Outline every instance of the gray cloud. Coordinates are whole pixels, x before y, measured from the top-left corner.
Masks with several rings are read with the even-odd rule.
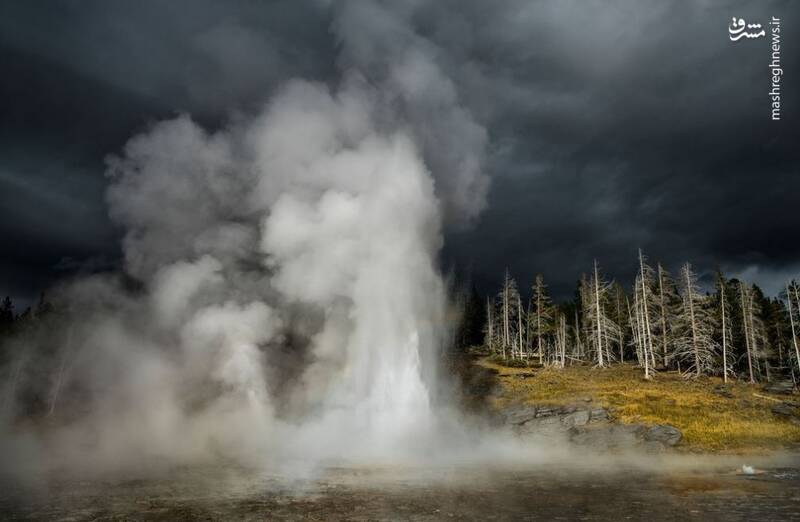
[[[89,179],[95,188],[86,201],[66,205],[74,220],[85,221],[79,205],[101,215],[102,157],[118,148],[133,131],[174,111],[190,111],[203,124],[218,126],[231,111],[247,111],[263,102],[284,79],[297,75],[329,83],[347,65],[359,66],[369,81],[383,84],[419,129],[431,129],[418,135],[449,216],[468,209],[474,228],[449,227],[445,232],[445,262],[472,266],[475,277],[485,290],[497,282],[506,264],[526,283],[541,270],[559,295],[568,296],[578,275],[597,256],[608,271],[626,281],[633,274],[638,246],[675,269],[686,258],[702,270],[721,265],[738,272],[757,265],[755,279],[788,272],[800,258],[798,242],[787,240],[797,230],[798,154],[790,137],[797,134],[797,102],[791,97],[787,75],[783,122],[768,121],[767,40],[731,43],[726,36],[727,22],[734,15],[762,21],[773,15],[783,17],[786,27],[798,26],[798,8],[790,2],[639,2],[509,2],[483,2],[319,3],[143,3],[135,8],[113,3],[6,6],[1,29],[2,63],[21,84],[3,82],[3,122],[0,127],[3,151],[47,143],[35,153],[44,179]],[[104,246],[76,248],[88,235],[78,229],[42,231],[28,250],[37,277],[30,279],[22,262],[13,263],[4,286],[22,294],[53,277],[48,268],[65,254],[77,257],[115,251],[108,223],[88,233]],[[452,161],[457,143],[488,144],[488,153],[463,166]],[[798,69],[797,35],[786,29],[783,56],[786,74]],[[18,207],[3,205],[14,230],[30,230],[33,222]],[[476,219],[479,204],[466,198],[486,188],[482,172],[492,177],[487,209]],[[3,165],[6,176],[24,179],[30,176],[22,161]],[[428,67],[440,70],[424,84],[414,83],[415,71]],[[57,201],[69,190],[55,183],[51,188]],[[344,29],[364,38],[341,42]],[[22,191],[33,204],[33,191]]]

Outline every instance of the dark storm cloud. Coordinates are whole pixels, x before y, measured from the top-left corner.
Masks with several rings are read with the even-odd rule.
[[[733,14],[764,23],[773,15],[784,19],[784,28],[797,26],[799,12],[788,3],[730,4],[640,3],[635,8],[627,4],[572,2],[516,2],[498,11],[465,14],[479,20],[470,37],[473,55],[483,57],[461,70],[463,82],[484,109],[496,148],[492,171],[494,187],[487,212],[474,232],[453,238],[448,247],[456,259],[475,253],[477,279],[498,284],[506,264],[527,286],[535,272],[543,272],[559,296],[570,296],[579,273],[590,269],[594,256],[613,275],[629,283],[636,268],[636,249],[640,247],[674,271],[686,259],[708,273],[717,266],[760,282],[774,293],[779,280],[800,271],[800,244],[794,239],[800,221],[794,209],[800,190],[798,152],[793,136],[797,135],[797,104],[784,83],[783,122],[770,122],[768,42],[760,39],[738,47],[727,39],[727,24]],[[783,40],[783,66],[787,71],[798,70],[797,36],[786,28]]]
[[[673,270],[686,259],[703,271],[719,266],[765,283],[769,290],[800,267],[797,203],[800,185],[796,142],[798,114],[792,79],[798,69],[798,9],[790,2],[489,2],[475,1],[393,3],[393,10],[427,40],[430,52],[451,79],[459,98],[489,133],[491,188],[488,207],[472,229],[448,231],[444,260],[471,269],[485,291],[498,282],[506,265],[527,285],[541,271],[559,296],[569,296],[579,272],[588,270],[595,256],[609,273],[626,281],[632,276],[638,246]],[[331,29],[332,17],[342,4],[244,1],[236,3],[198,2],[92,2],[5,3],[0,16],[0,176],[3,242],[1,291],[29,296],[75,261],[116,257],[116,235],[105,217],[103,158],[148,123],[184,110],[212,127],[263,102],[280,83],[294,76],[333,82],[346,64]],[[773,15],[784,19],[782,60],[785,68],[783,122],[769,121],[768,42],[764,39],[732,43],[727,39],[727,24],[733,15],[764,23]],[[381,20],[365,18],[348,30],[380,31]]]
[[[118,257],[118,234],[111,227],[104,204],[104,157],[119,150],[129,137],[153,122],[183,111],[209,126],[218,125],[232,114],[260,106],[277,84],[294,75],[325,79],[334,67],[333,41],[328,34],[326,10],[314,4],[300,5],[294,2],[242,2],[234,6],[195,1],[191,2],[3,2],[0,11],[0,221],[3,240],[0,255],[0,291],[26,301],[72,266],[103,266]]]

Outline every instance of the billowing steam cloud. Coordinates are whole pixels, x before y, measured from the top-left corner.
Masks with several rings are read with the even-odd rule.
[[[45,398],[54,426],[39,443],[68,459],[92,454],[91,461],[113,466],[152,457],[187,463],[221,455],[246,462],[284,458],[381,457],[435,432],[436,355],[443,342],[446,294],[436,266],[443,222],[466,223],[483,209],[488,182],[481,170],[486,133],[459,104],[453,84],[436,64],[434,46],[409,30],[404,13],[390,12],[378,4],[348,3],[338,9],[334,30],[341,42],[343,79],[335,88],[296,79],[287,83],[257,116],[238,120],[215,132],[206,131],[185,115],[159,124],[128,142],[122,154],[109,160],[111,215],[124,229],[125,276],[97,276],[67,285],[60,295],[79,316],[65,318],[63,328],[27,340],[8,382],[5,419],[13,419],[18,398],[31,388]],[[34,377],[43,344],[60,346],[45,377]],[[21,428],[5,427],[7,440],[17,440]]]

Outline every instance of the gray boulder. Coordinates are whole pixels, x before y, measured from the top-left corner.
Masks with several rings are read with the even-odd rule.
[[[656,425],[647,429],[647,430],[644,434],[644,440],[650,442],[659,442],[666,446],[674,446],[682,439],[682,435],[681,431],[674,427],[669,425]]]
[[[591,424],[584,427],[576,427],[571,429],[571,441],[579,445],[589,447],[597,451],[602,451],[614,449],[629,449],[637,447],[641,444],[641,439],[640,435],[645,428],[641,425],[635,424],[628,425],[616,424],[603,424],[595,425]]]
[[[791,418],[798,416],[798,411],[796,407],[788,403],[784,402],[774,405],[771,409],[773,414],[784,417]]]
[[[561,422],[560,417],[555,415],[549,415],[551,416],[539,417],[530,420],[522,424],[517,425],[513,428],[516,433],[520,435],[530,435],[540,437],[551,437],[560,436],[569,428]]]
[[[561,421],[565,426],[569,427],[578,426],[582,426],[588,423],[590,418],[590,413],[585,410],[577,410],[563,416],[562,415]]]
[[[503,410],[503,413],[506,423],[514,425],[518,425],[523,424],[536,417],[537,415],[537,406],[521,405],[516,405]]]
[[[794,383],[790,380],[786,380],[784,381],[777,381],[769,384],[763,388],[764,391],[769,393],[778,394],[791,395],[794,391]]]

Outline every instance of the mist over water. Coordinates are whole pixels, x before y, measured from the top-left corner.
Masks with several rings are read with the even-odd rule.
[[[297,79],[288,81],[257,115],[240,116],[218,131],[204,129],[185,114],[158,124],[130,139],[122,152],[108,158],[110,216],[124,229],[124,274],[102,274],[63,284],[54,297],[64,312],[44,329],[20,339],[5,383],[1,435],[4,454],[21,463],[95,470],[133,469],[158,464],[202,463],[221,458],[253,466],[300,459],[312,462],[404,458],[452,442],[452,428],[437,369],[438,354],[445,345],[447,295],[437,264],[444,224],[466,224],[484,208],[488,180],[481,170],[487,133],[459,103],[452,83],[436,64],[434,46],[408,29],[404,14],[372,3],[339,5],[333,30],[341,44],[341,82],[334,87]],[[21,402],[30,392],[46,398],[48,413],[43,423],[21,422]]]

